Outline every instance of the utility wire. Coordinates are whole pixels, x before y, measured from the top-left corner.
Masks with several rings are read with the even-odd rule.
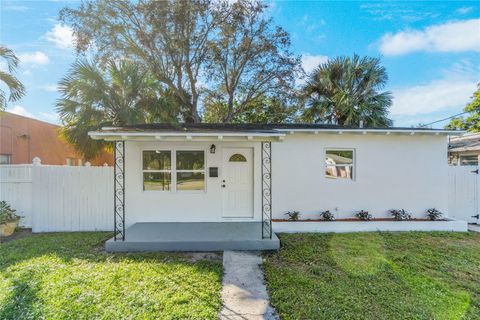
[[[437,120],[436,121],[425,124],[423,124],[420,126],[418,127],[426,127],[436,123],[442,122],[459,116],[468,113],[472,112],[471,111],[468,111],[464,112],[457,114],[454,115],[443,119]]]

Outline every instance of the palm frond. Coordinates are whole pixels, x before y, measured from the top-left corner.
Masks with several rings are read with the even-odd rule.
[[[382,126],[391,125],[391,120],[387,119],[388,109],[391,105],[391,95],[387,92],[379,92],[384,86],[388,78],[385,68],[381,66],[379,58],[363,57],[355,55],[351,57],[336,57],[317,67],[310,75],[302,90],[307,107],[304,111],[304,118],[308,121],[319,121],[344,125],[357,126],[362,120],[365,126]]]
[[[143,123],[151,121],[168,122],[175,122],[179,111],[176,99],[170,98],[158,81],[152,81],[152,77],[146,69],[132,61],[125,60],[117,61],[110,61],[104,64],[105,68],[95,61],[79,60],[74,63],[67,74],[59,81],[59,90],[62,97],[56,101],[56,108],[64,127],[62,131],[63,137],[88,159],[96,156],[106,145],[88,138],[88,131],[97,130],[105,124],[114,125],[121,125]]]
[[[26,92],[24,85],[14,76],[13,75],[6,72],[0,70],[0,81],[4,83],[8,88],[10,92],[9,96],[8,101],[13,102],[20,100],[25,94]],[[5,94],[3,94],[3,95],[5,99]]]
[[[2,45],[0,45],[0,58],[4,59],[6,61],[8,69],[10,73],[13,73],[18,66],[19,62],[19,58],[15,55],[14,51]]]

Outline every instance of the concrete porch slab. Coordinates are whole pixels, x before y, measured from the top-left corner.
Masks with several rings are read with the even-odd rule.
[[[142,251],[146,252],[165,251],[213,251],[236,250],[278,250],[280,246],[280,242],[277,236],[273,234],[272,239],[262,239],[262,226],[261,222],[214,222],[182,223],[170,222],[166,223],[156,222],[143,222],[136,223],[125,230],[125,241],[114,241],[113,238],[107,241],[105,245],[106,251],[113,252],[129,252]]]

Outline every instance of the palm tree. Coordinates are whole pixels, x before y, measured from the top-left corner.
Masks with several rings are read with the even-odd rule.
[[[95,158],[107,145],[103,141],[93,140],[88,137],[88,132],[99,129],[104,126],[119,126],[133,124],[155,122],[175,122],[178,114],[177,103],[173,96],[163,89],[158,81],[154,80],[146,70],[131,61],[108,62],[104,72],[97,64],[86,60],[81,60],[74,63],[67,75],[59,83],[59,90],[62,96],[57,102],[57,110],[63,125],[61,131],[62,136],[78,150],[88,160]]]
[[[302,115],[303,120],[307,122],[318,122],[351,126],[358,126],[363,122],[363,126],[374,127],[384,127],[391,126],[392,122],[388,117],[388,110],[392,103],[392,97],[390,92],[380,92],[384,87],[388,79],[386,69],[380,65],[380,59],[368,57],[360,58],[357,54],[352,57],[338,57],[318,66],[309,76],[306,84],[302,89],[306,105]]]
[[[12,50],[0,44],[0,58],[5,60],[8,71],[0,70],[0,82],[3,82],[8,88],[10,92],[8,99],[6,92],[0,89],[0,110],[4,110],[6,107],[8,101],[13,102],[20,100],[25,94],[25,88],[23,84],[13,75],[18,67],[19,60]]]

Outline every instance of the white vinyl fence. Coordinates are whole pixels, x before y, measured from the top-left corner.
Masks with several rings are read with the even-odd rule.
[[[22,225],[32,228],[34,232],[65,231],[80,231],[113,230],[113,167],[87,167],[28,165],[0,165],[0,200],[5,200],[23,216]],[[480,219],[471,217],[480,213],[480,175],[474,172],[479,168],[474,166],[450,166],[449,171],[449,216],[461,220],[480,223]]]
[[[15,210],[16,208],[18,214],[22,216],[21,224],[28,227],[32,227],[32,173],[32,165],[0,165],[0,200],[6,200]]]
[[[480,219],[477,217],[473,217],[480,213],[480,180],[479,167],[475,166],[449,166],[449,216],[454,218],[472,223],[480,223]]]
[[[24,226],[33,228],[33,232],[66,231],[79,231],[112,230],[113,226],[113,167],[95,167],[87,166],[83,167],[30,165],[0,165],[0,200],[5,200],[24,217],[21,222]]]

